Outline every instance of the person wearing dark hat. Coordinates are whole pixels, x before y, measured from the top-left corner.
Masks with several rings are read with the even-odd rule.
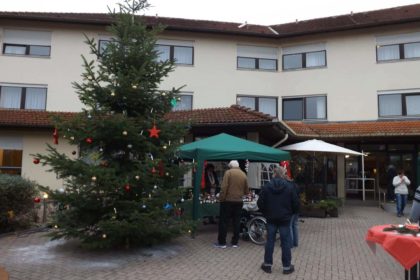
[[[233,224],[233,235],[231,241],[232,248],[237,248],[239,239],[240,229],[240,219],[243,203],[243,197],[249,193],[249,188],[246,174],[240,169],[238,161],[232,160],[228,165],[230,169],[226,171],[223,178],[219,197],[220,205],[219,225],[218,234],[218,242],[214,244],[215,247],[220,248],[226,248],[226,241],[228,223],[231,217]]]
[[[292,257],[291,250],[292,244],[290,226],[290,222],[293,215],[298,213],[299,209],[299,199],[293,185],[289,181],[285,179],[286,169],[280,166],[274,169],[274,174],[272,180],[265,185],[261,190],[257,204],[267,221],[267,240],[265,246],[264,262],[261,266],[262,270],[267,273],[272,273],[274,245],[275,245],[276,235],[277,231],[279,231],[282,251],[282,258],[283,274],[289,274],[294,272],[294,267],[291,263]]]

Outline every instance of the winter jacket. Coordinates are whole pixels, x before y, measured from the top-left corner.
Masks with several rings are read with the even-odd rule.
[[[257,204],[259,208],[262,212],[268,223],[275,224],[284,224],[289,223],[292,215],[298,213],[300,204],[298,196],[295,188],[292,183],[284,179],[280,178],[273,178],[270,182],[265,185],[260,193],[259,200],[258,198]]]
[[[249,188],[246,174],[239,168],[231,168],[225,172],[222,183],[221,190],[219,198],[220,202],[230,201],[233,202],[243,202],[243,196],[249,193]]]
[[[410,218],[409,218],[412,223],[415,223],[420,221],[420,186],[416,189],[415,193],[411,210],[410,214]]]
[[[394,192],[396,193],[394,194],[402,194],[407,195],[408,193],[408,188],[407,186],[411,183],[409,179],[405,176],[404,175],[401,179],[399,175],[396,175],[393,180],[393,184],[395,188]]]

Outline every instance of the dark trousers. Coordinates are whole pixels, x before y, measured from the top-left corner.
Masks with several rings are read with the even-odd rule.
[[[273,265],[273,255],[277,230],[280,234],[281,247],[282,251],[282,265],[284,270],[290,269],[292,256],[291,253],[291,247],[292,243],[291,239],[290,222],[287,222],[279,225],[267,223],[267,240],[265,245],[264,264],[269,265]]]
[[[242,202],[236,202],[226,201],[220,203],[220,214],[219,218],[218,239],[218,243],[222,245],[226,244],[227,231],[229,222],[232,218],[233,230],[233,235],[231,241],[232,245],[237,245],[238,243],[240,231],[240,220],[241,212],[243,204]]]

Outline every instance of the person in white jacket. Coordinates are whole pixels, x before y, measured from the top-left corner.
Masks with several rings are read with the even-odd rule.
[[[393,178],[393,186],[395,187],[394,191],[396,196],[397,204],[396,203],[397,212],[397,216],[399,217],[403,216],[404,209],[407,202],[408,192],[408,186],[409,186],[411,182],[410,181],[404,173],[404,170],[401,169],[398,175]]]

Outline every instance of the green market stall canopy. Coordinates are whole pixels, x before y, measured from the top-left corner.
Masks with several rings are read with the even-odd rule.
[[[179,149],[179,155],[182,159],[199,161],[206,160],[220,161],[227,160],[245,160],[261,162],[278,162],[290,159],[290,155],[289,152],[284,151],[243,139],[229,135],[229,134],[222,133],[215,136],[210,137],[194,142],[183,145]]]
[[[223,133],[184,145],[179,148],[179,157],[185,160],[195,160],[197,163],[197,170],[203,170],[204,161],[207,160],[217,161],[238,160],[246,160],[260,162],[279,162],[283,160],[289,160],[290,156],[289,152],[284,151],[260,144]],[[200,184],[202,177],[202,172],[196,172],[194,180],[193,199],[193,205],[192,218],[195,220],[199,218],[199,204]]]

